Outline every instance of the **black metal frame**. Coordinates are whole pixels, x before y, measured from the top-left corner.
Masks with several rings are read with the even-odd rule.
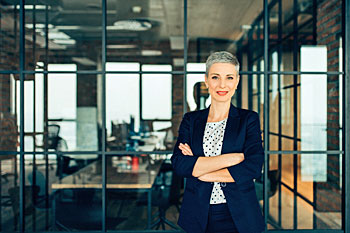
[[[341,232],[350,233],[350,142],[349,138],[350,132],[350,92],[350,48],[349,44],[350,40],[350,0],[343,0],[343,62],[344,66],[342,72],[303,72],[297,71],[297,60],[293,61],[294,71],[281,71],[281,43],[290,36],[294,36],[295,41],[293,50],[296,54],[298,47],[297,41],[298,37],[298,33],[297,10],[296,5],[298,1],[294,0],[293,32],[282,38],[282,24],[280,23],[282,18],[282,0],[274,0],[270,2],[267,0],[262,0],[264,3],[264,8],[262,14],[254,21],[258,25],[262,19],[264,23],[263,37],[264,51],[263,49],[264,71],[241,71],[239,75],[248,75],[248,92],[252,93],[251,75],[264,75],[264,149],[265,153],[264,166],[264,180],[267,180],[267,174],[269,162],[269,155],[274,154],[278,155],[278,167],[281,168],[281,159],[284,154],[293,154],[295,163],[297,154],[334,154],[343,155],[343,169],[342,174],[343,178],[342,201],[342,230],[297,230],[299,232]],[[283,151],[281,145],[281,100],[279,96],[279,123],[279,135],[278,151],[273,151],[269,149],[269,137],[271,133],[269,130],[269,75],[277,74],[280,81],[281,75],[293,75],[294,79],[294,87],[297,85],[296,80],[297,75],[308,74],[343,75],[343,126],[342,135],[343,141],[342,150],[336,151],[297,151],[296,142],[297,144],[296,131],[294,133],[294,150],[290,151]],[[18,154],[20,157],[20,231],[25,232],[24,205],[25,207],[24,198],[25,177],[24,154],[41,154],[45,155],[46,175],[48,178],[48,151],[46,145],[44,151],[40,152],[34,151],[30,152],[24,150],[24,85],[25,75],[40,73],[44,74],[44,99],[47,99],[47,74],[54,73],[97,74],[101,75],[103,88],[102,111],[103,120],[102,123],[102,146],[101,151],[97,151],[83,152],[85,154],[102,154],[102,193],[103,197],[102,206],[102,232],[106,232],[106,156],[111,155],[123,155],[130,154],[130,151],[115,151],[107,152],[105,139],[106,113],[105,84],[106,74],[130,74],[164,74],[183,75],[184,83],[184,97],[186,96],[186,78],[187,74],[203,74],[203,72],[189,72],[185,64],[182,71],[158,72],[137,71],[139,72],[117,71],[105,71],[106,60],[107,32],[106,28],[107,22],[107,17],[106,13],[107,7],[106,0],[102,0],[102,71],[81,70],[74,72],[67,72],[47,71],[48,59],[48,5],[46,5],[46,11],[45,15],[46,21],[45,32],[46,44],[45,48],[46,54],[46,59],[43,71],[35,71],[25,70],[25,17],[24,0],[20,0],[19,17],[19,53],[20,57],[19,62],[19,70],[0,70],[0,74],[19,74],[20,80],[20,151],[1,151],[0,155],[13,154]],[[278,4],[279,14],[278,37],[278,71],[270,71],[269,64],[269,55],[270,51],[269,40],[269,11],[276,4]],[[182,0],[184,5],[184,64],[187,63],[187,0]],[[267,183],[264,181],[264,207],[265,221],[267,222],[269,210],[268,197],[268,190]],[[47,102],[44,106],[44,131],[47,132],[48,113]],[[136,152],[132,154],[168,154],[172,151],[153,151],[151,152]],[[297,213],[296,196],[302,197],[294,188],[294,218],[296,218]],[[248,57],[248,69],[252,69],[252,62],[257,59]],[[187,103],[185,97],[183,103],[183,111],[186,112],[187,108]],[[62,154],[78,154],[82,152],[77,151],[75,152],[62,152]],[[253,108],[251,100],[253,95],[249,95],[249,108]],[[313,27],[314,42],[315,42],[316,26],[314,22]],[[297,232],[294,230],[273,231],[276,232]],[[46,180],[46,194],[48,197],[48,180]],[[282,89],[278,80],[278,93]],[[294,220],[294,228],[297,229],[297,221]],[[35,9],[32,16],[35,20]],[[277,221],[281,222],[280,214]],[[33,38],[35,43],[35,33],[33,33]],[[315,17],[316,12],[314,9],[313,13]],[[298,174],[294,171],[295,178]],[[146,232],[158,232],[156,231],[143,231]],[[32,165],[35,166],[35,158]],[[35,46],[32,52],[35,53]],[[316,0],[312,1],[315,5]],[[293,124],[296,124],[296,118]],[[46,228],[48,229],[48,220]],[[46,203],[48,207],[48,199]]]

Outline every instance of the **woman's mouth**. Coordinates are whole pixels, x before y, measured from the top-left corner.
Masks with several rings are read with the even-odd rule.
[[[228,92],[229,91],[217,91],[217,94],[221,96],[225,96]]]

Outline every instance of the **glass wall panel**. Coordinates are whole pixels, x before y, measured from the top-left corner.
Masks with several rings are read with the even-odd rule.
[[[19,217],[18,219],[19,211],[19,173],[17,155],[13,154],[4,153],[3,150],[8,150],[2,148],[0,152],[0,169],[1,173],[0,186],[1,201],[0,206],[0,225],[1,231],[8,232],[19,232]]]
[[[129,154],[107,157],[107,230],[132,230],[141,231],[146,229],[150,229],[152,223],[153,228],[158,228],[155,222],[159,221],[165,206],[167,206],[167,210],[164,217],[174,224],[177,222],[177,207],[180,196],[181,182],[181,178],[174,175],[172,171],[167,169],[168,163],[162,164],[163,159],[170,155],[141,154],[137,155],[130,152]],[[163,224],[162,229],[169,230],[173,229],[167,224]],[[170,205],[169,198],[173,200]]]
[[[131,1],[124,0],[120,1],[108,1],[107,22],[107,62],[138,62],[142,64],[170,64],[174,66],[173,70],[183,69],[183,54],[184,48],[183,29],[183,1],[178,0],[174,1],[170,1],[165,4],[160,1],[145,1],[141,0]]]
[[[205,85],[205,72],[206,70],[205,63],[188,63],[187,66],[187,71],[192,72],[201,72],[203,73],[195,74],[188,74],[186,79],[187,95],[186,99],[187,101],[189,111],[193,111],[203,109],[209,106],[211,102],[211,99],[208,90]]]
[[[280,93],[281,91],[281,137],[286,138],[293,139],[301,143],[300,145],[293,150],[340,150],[342,138],[341,130],[342,124],[340,117],[342,113],[341,99],[339,94],[342,90],[341,76],[337,75],[301,75],[296,77],[290,76],[281,76],[282,81]],[[274,100],[272,102],[273,90],[270,95],[270,132],[276,133],[278,117],[278,106]]]
[[[269,194],[269,206],[268,229],[341,229],[341,193],[342,189],[341,184],[341,159],[342,155],[312,154],[299,154],[295,155],[287,154],[282,155],[270,155],[269,190],[272,194]],[[297,183],[297,187],[293,187],[295,179]],[[280,180],[278,172],[282,175]]]
[[[50,181],[50,195],[52,202],[51,212],[52,214],[52,228],[58,231],[74,231],[78,230],[83,231],[101,231],[102,227],[102,170],[101,155],[97,154],[57,154],[57,158],[59,158],[60,165],[57,176]]]
[[[7,4],[1,4],[0,11],[1,16],[0,19],[0,70],[19,70],[19,55],[18,57],[19,49],[19,11],[13,3],[9,3]],[[4,78],[3,74],[0,74],[1,80]]]
[[[26,69],[30,70],[34,70],[35,61],[42,61],[46,64],[64,63],[77,64],[77,70],[101,70],[102,26],[102,1],[98,0],[88,4],[81,5],[78,1],[51,1],[46,4],[38,3],[36,5],[28,4],[25,5],[26,13],[25,35],[26,41]]]
[[[139,131],[140,121],[140,100],[139,102],[140,94],[140,74],[106,74],[106,120],[107,134],[116,137],[116,141],[120,144],[122,150],[126,148],[129,135]],[[135,62],[133,63],[107,63],[106,66],[107,71],[140,71],[140,64]],[[99,92],[102,92],[102,86],[99,85]],[[99,108],[101,108],[101,100],[99,100]]]
[[[301,70],[302,65],[300,60],[301,52],[301,47],[306,45],[323,46],[326,48],[326,65],[324,71],[339,71],[342,62],[339,56],[341,48],[341,30],[342,26],[341,13],[341,0],[335,3],[315,2],[311,0],[301,1],[296,1],[297,6],[293,6],[295,1],[291,0],[281,1],[282,6],[281,19],[281,30],[283,49],[281,52],[282,60],[282,69],[286,71],[297,70]],[[278,9],[279,1],[270,2],[270,31],[270,45],[269,49],[272,51],[277,49],[278,31],[279,11]],[[313,60],[314,63],[318,63],[317,60]]]
[[[247,42],[243,40],[242,34],[250,30],[253,26],[254,22],[262,8],[263,1],[257,1],[251,4],[251,1],[240,2],[237,8],[237,2],[227,0],[215,1],[210,1],[190,0],[188,3],[188,28],[189,42],[188,61],[197,63],[201,62],[205,62],[210,53],[217,51],[227,50],[236,54],[240,61],[244,51],[247,48],[245,46]],[[218,11],[214,11],[211,9],[218,9],[221,14],[217,14]],[[257,38],[255,34],[253,40],[256,42]],[[256,30],[260,27],[256,26]]]

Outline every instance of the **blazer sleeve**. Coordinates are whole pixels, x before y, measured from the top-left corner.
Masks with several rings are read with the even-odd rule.
[[[241,163],[227,168],[235,181],[238,185],[247,181],[252,180],[261,176],[262,167],[264,160],[264,151],[262,145],[260,125],[259,120],[259,115],[255,112],[250,112],[247,116],[247,129],[246,136],[243,148],[243,151],[245,159]]]
[[[183,155],[182,152],[178,147],[180,143],[186,143],[191,146],[190,143],[190,122],[189,115],[187,112],[184,116],[179,128],[177,141],[174,147],[173,154],[171,158],[172,165],[176,174],[179,176],[185,177],[190,178],[188,177],[193,177],[192,174],[194,166],[199,156],[192,155],[194,156]]]

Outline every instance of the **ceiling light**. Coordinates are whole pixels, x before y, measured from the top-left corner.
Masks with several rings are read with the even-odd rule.
[[[162,55],[162,51],[156,50],[142,50],[141,53],[142,56],[158,56]]]
[[[138,31],[146,31],[152,28],[152,25],[150,21],[149,20],[145,20],[138,19],[134,20],[126,20],[116,21],[114,24],[113,29],[117,30],[121,30]],[[110,29],[112,29],[111,27]]]
[[[72,39],[54,39],[53,42],[58,44],[69,45],[75,45],[76,41]]]
[[[74,61],[83,65],[88,66],[96,66],[96,62],[91,60],[91,59],[83,57],[72,57],[72,61]]]
[[[49,30],[48,37],[50,39],[70,39],[70,37],[66,34],[60,31],[52,30],[50,32]]]
[[[142,7],[140,6],[133,6],[132,8],[132,12],[136,14],[137,14],[141,13],[142,9]]]
[[[35,5],[35,9],[38,10],[44,10],[46,9],[46,5]],[[24,5],[24,9],[27,10],[32,10],[34,9],[33,5]],[[20,10],[18,9],[20,9],[20,5],[16,5],[16,9]],[[51,6],[48,6],[48,10],[51,10]]]
[[[107,48],[110,49],[130,49],[138,47],[136,46],[138,45],[128,44],[130,45],[126,44],[122,45],[124,44],[119,44],[115,45],[111,44],[112,45],[107,45]]]
[[[45,29],[45,24],[42,24],[39,23],[35,24],[36,29]],[[29,29],[33,29],[34,25],[31,23],[27,23],[29,24],[25,24],[25,27]],[[48,24],[48,28],[51,29],[53,28],[53,25],[52,24]]]

